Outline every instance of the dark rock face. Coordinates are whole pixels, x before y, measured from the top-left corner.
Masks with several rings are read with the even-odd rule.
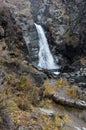
[[[85,37],[86,33],[86,23],[85,19],[86,15],[86,11],[85,7],[86,3],[84,0],[79,1],[75,0],[72,1],[68,0],[46,0],[43,1],[39,0],[31,0],[32,6],[32,11],[34,18],[35,21],[45,26],[47,26],[48,30],[49,31],[51,35],[50,35],[49,39],[53,39],[53,44],[52,42],[53,46],[55,42],[56,46],[57,44],[56,50],[63,54],[63,55],[67,57],[71,60],[74,57],[79,54],[80,55],[85,55],[86,53],[86,47],[85,43],[86,39]],[[69,55],[70,52],[70,57]]]
[[[9,0],[7,1],[0,1],[1,2],[0,9],[0,53],[1,51],[0,63],[2,63],[3,61],[3,59],[5,59],[4,63],[2,64],[6,65],[6,67],[10,68],[10,70],[18,73],[19,75],[20,71],[22,72],[29,73],[33,79],[36,84],[37,82],[37,86],[38,86],[42,85],[44,81],[47,77],[45,74],[38,72],[40,73],[35,73],[33,68],[31,71],[30,68],[22,66],[21,64],[26,64],[30,63],[30,64],[32,63],[36,65],[38,61],[38,55],[39,47],[37,31],[36,30],[30,8],[30,2],[26,0],[27,1],[22,0],[22,1],[19,0],[15,1]],[[6,83],[6,76],[8,75],[5,76],[4,72],[1,71],[0,76],[1,77],[0,82],[0,92],[3,92],[5,87],[4,87]],[[10,59],[15,59],[19,57],[20,56],[22,61],[20,64],[18,60],[13,60],[13,61]],[[39,80],[39,81],[37,80],[38,78]],[[27,58],[27,61],[25,61],[26,60]],[[2,4],[2,8],[1,6]],[[21,52],[18,52],[19,51]]]
[[[22,0],[21,2],[19,1],[14,1],[8,0],[10,1],[1,1],[1,5],[2,5],[0,12],[0,39],[4,37],[6,42],[9,45],[7,45],[10,51],[11,50],[15,50],[16,47],[21,47],[21,50],[27,54],[29,53],[29,60],[31,63],[36,62],[37,62],[38,58],[38,52],[39,48],[38,41],[38,36],[35,28],[34,23],[31,12],[30,7],[30,2],[28,1],[29,2]],[[20,46],[19,44],[20,42]]]
[[[8,1],[1,1],[2,5],[0,15],[0,39],[4,37],[8,44],[9,49],[14,49],[17,45],[18,47],[18,41],[25,43],[21,47],[21,49],[27,53],[26,46],[27,46],[29,54],[29,61],[37,64],[38,60],[38,55],[39,47],[38,38],[35,26],[34,27],[34,22],[36,22],[42,25],[45,30],[45,32],[49,42],[52,46],[51,45],[51,50],[57,57],[58,53],[60,53],[69,60],[71,61],[78,55],[82,56],[86,55],[86,44],[85,46],[86,37],[85,39],[86,33],[86,23],[85,19],[86,15],[86,11],[85,7],[86,3],[84,0],[79,1],[75,0],[71,1],[67,0],[34,0],[26,1],[22,0],[21,2],[18,0],[17,2],[15,1],[10,0]],[[55,49],[52,48],[56,47],[55,48]]]

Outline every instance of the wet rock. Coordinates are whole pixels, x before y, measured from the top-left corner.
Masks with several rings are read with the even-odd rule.
[[[86,77],[84,76],[77,76],[79,77],[75,77],[76,84],[78,81],[78,83],[82,82],[80,83],[86,83]]]
[[[75,69],[71,66],[67,65],[63,67],[62,67],[60,71],[63,73],[73,72],[74,70]]]

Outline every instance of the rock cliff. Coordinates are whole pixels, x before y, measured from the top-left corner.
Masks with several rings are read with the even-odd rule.
[[[85,8],[86,4],[85,0],[24,0],[0,0],[0,130],[79,130],[86,130],[86,68],[86,49],[85,40],[86,30],[85,28],[86,24],[85,22],[86,12]],[[59,60],[64,67],[60,70],[60,74],[57,76],[50,71],[45,70],[41,71],[37,70],[36,66],[38,62],[38,56],[39,48],[38,35],[35,27],[34,22],[38,23],[42,25],[45,31],[49,44],[51,50],[55,57],[59,57]]]
[[[47,37],[52,51],[54,52],[57,56],[58,52],[69,59],[70,61],[75,59],[73,58],[79,55],[80,56],[84,56],[86,53],[86,48],[85,41],[86,29],[85,31],[86,26],[85,15],[86,11],[85,8],[86,2],[83,0],[79,1],[75,0],[71,2],[72,1],[52,0],[36,0],[24,1],[10,1],[12,0],[4,1],[6,0],[2,1],[0,6],[4,5],[1,8],[2,12],[4,7],[5,7],[4,14],[4,19],[2,15],[1,18],[2,19],[5,21],[1,23],[1,24],[3,28],[9,28],[5,30],[5,35],[8,35],[5,37],[9,37],[9,42],[14,39],[15,42],[16,40],[15,36],[16,37],[19,37],[16,39],[22,40],[25,42],[28,47],[30,58],[29,56],[30,61],[34,61],[37,62],[38,58],[38,53],[39,47],[38,42],[38,38],[36,30],[34,26],[34,22],[36,22],[40,24],[44,27],[46,34]],[[1,31],[0,37],[3,36],[3,31]],[[11,30],[9,29],[10,27],[9,26],[11,23]],[[1,19],[0,22],[2,21]],[[54,49],[51,48],[56,48]],[[9,20],[10,18],[10,22]],[[70,52],[70,56],[69,54]]]
[[[85,19],[86,11],[85,7],[86,3],[84,0],[76,1],[78,0],[69,1],[71,0],[64,1],[66,0],[35,0],[31,0],[31,7],[32,13],[34,17],[34,20],[39,23],[43,25],[45,28],[49,42],[50,43],[53,45],[56,44],[56,49],[57,53],[59,51],[64,55],[70,59],[70,60],[77,55],[81,55],[80,56],[84,54],[85,56],[86,52],[86,47],[85,43],[86,39],[85,38],[86,32],[85,27],[86,29],[86,23]],[[69,54],[70,52],[70,56]]]

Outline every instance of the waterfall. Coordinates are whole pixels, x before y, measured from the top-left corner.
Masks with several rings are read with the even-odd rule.
[[[38,33],[39,41],[39,60],[38,67],[42,69],[53,70],[54,70],[59,68],[60,67],[56,65],[53,57],[50,51],[47,39],[44,32],[43,28],[41,27],[42,26],[35,23],[36,28]]]

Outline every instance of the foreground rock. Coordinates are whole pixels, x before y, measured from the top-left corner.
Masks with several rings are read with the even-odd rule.
[[[80,109],[86,109],[86,102],[82,100],[79,100],[67,99],[63,97],[58,96],[58,94],[54,94],[56,95],[49,96],[57,103],[61,103],[62,105],[66,105],[70,107],[74,107]]]

